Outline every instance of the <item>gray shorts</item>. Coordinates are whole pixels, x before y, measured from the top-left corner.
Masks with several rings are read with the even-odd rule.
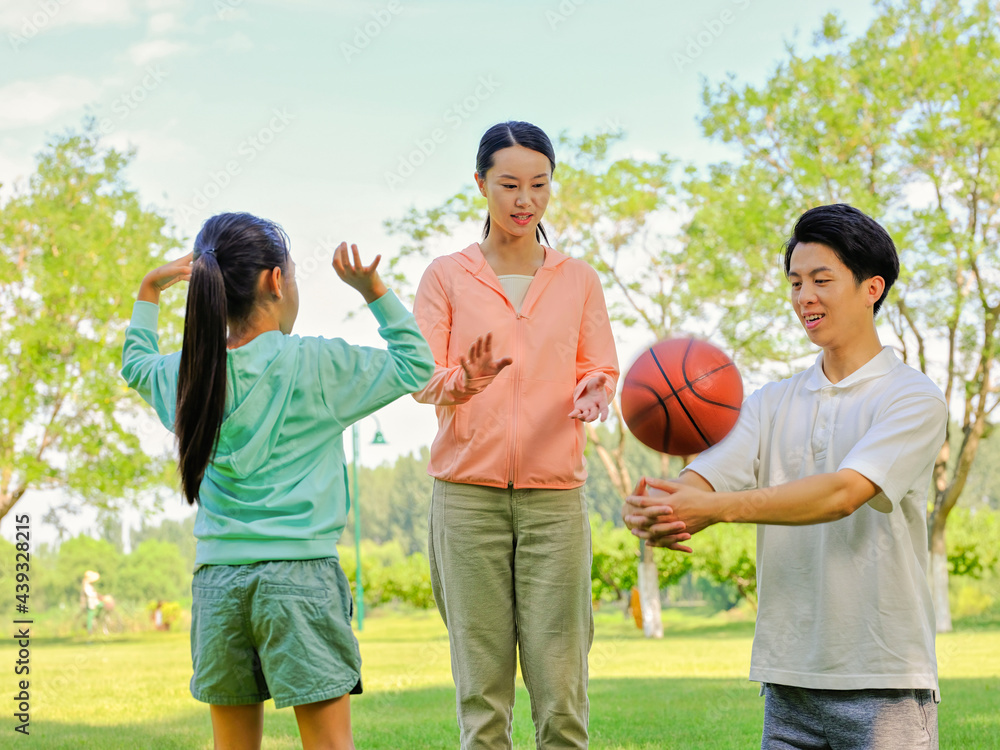
[[[191,636],[191,646],[194,671],[190,687],[194,699],[216,705],[242,705],[258,703],[273,697],[277,708],[312,703],[361,692],[359,646],[351,628],[353,602],[349,584],[335,557],[310,560],[264,562],[242,565],[207,565],[194,573]]]
[[[930,689],[884,689],[838,690],[812,689],[764,683],[765,712],[761,750],[938,750],[937,705]]]

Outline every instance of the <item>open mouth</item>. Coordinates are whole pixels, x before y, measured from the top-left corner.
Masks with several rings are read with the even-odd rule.
[[[803,316],[803,318],[806,328],[810,330],[816,327],[825,316],[824,314],[808,314]]]
[[[529,224],[534,214],[528,213],[522,213],[520,214],[511,214],[512,218],[517,224],[521,226],[525,226]]]

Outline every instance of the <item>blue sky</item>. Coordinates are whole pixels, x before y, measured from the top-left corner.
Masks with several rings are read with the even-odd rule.
[[[192,239],[204,218],[224,210],[247,210],[279,221],[288,230],[300,269],[308,258],[314,271],[300,281],[302,305],[296,333],[340,335],[356,343],[378,344],[373,321],[364,316],[344,321],[360,300],[328,270],[329,248],[342,239],[358,243],[365,257],[394,255],[401,240],[386,235],[381,224],[415,206],[428,208],[471,182],[478,139],[489,125],[508,119],[529,119],[554,137],[564,130],[576,136],[611,126],[625,131],[620,150],[639,156],[663,152],[698,165],[726,156],[726,149],[703,139],[698,124],[702,80],[717,81],[730,72],[743,81],[760,83],[782,57],[787,43],[806,53],[823,14],[836,8],[852,35],[862,32],[874,14],[869,0],[805,3],[788,0],[705,0],[699,3],[643,0],[459,1],[374,0],[4,0],[0,15],[0,197],[31,173],[35,156],[49,137],[95,116],[111,145],[138,149],[128,175],[144,201],[172,219],[179,235]],[[375,464],[430,443],[435,425],[432,410],[405,399],[378,414],[389,446],[363,449],[362,463]],[[39,493],[26,495],[18,507],[40,519],[48,499]],[[636,351],[625,336],[619,353],[624,368]],[[453,238],[452,252],[478,239],[472,235]],[[369,442],[375,423],[365,419],[362,438]],[[168,444],[165,432],[154,447]]]

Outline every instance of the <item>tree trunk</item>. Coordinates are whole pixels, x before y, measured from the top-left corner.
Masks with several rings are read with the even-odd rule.
[[[653,549],[640,541],[641,558],[639,563],[638,576],[639,588],[644,634],[646,638],[663,638],[663,630],[659,592],[659,580],[657,567],[653,555]]]
[[[946,531],[944,523],[933,523],[930,542],[929,581],[936,620],[936,631],[940,633],[953,631],[950,612],[949,591],[949,575],[946,548]]]
[[[640,542],[640,553],[637,560],[638,570],[638,584],[642,614],[644,635],[651,638],[662,638],[663,633],[660,601],[658,572],[653,555],[653,549]],[[619,433],[616,447],[610,449],[601,443],[595,427],[592,423],[586,426],[590,440],[616,489],[620,492],[623,499],[628,496],[633,488],[632,481],[625,458],[626,433],[619,400],[615,398],[611,405],[616,416]]]
[[[963,437],[950,481],[948,477],[948,466],[950,455],[950,427],[936,461],[933,472],[934,486],[933,504],[928,515],[929,583],[935,612],[937,632],[950,632],[952,628],[948,590],[949,577],[945,531],[948,517],[964,489],[986,427],[986,419],[996,406],[996,402],[987,408],[987,397],[996,391],[991,385],[991,375],[994,366],[996,347],[995,334],[1000,316],[1000,306],[987,307],[984,297],[985,316],[983,336],[984,340],[978,365],[973,378],[967,385],[965,397],[965,414],[963,420]],[[950,396],[952,379],[950,373],[945,397]],[[949,371],[954,357],[950,354]]]
[[[19,499],[25,494],[25,487],[19,487],[12,490],[4,488],[0,491],[0,524]]]

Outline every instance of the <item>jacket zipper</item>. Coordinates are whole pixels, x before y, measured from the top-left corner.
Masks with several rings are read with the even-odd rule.
[[[519,409],[520,379],[521,372],[520,365],[522,317],[520,313],[516,313],[515,330],[515,363],[516,371],[512,381],[514,391],[513,396],[513,413],[511,422],[510,441],[511,445],[508,455],[509,468],[508,473],[508,486],[516,485],[517,432],[517,425]]]

